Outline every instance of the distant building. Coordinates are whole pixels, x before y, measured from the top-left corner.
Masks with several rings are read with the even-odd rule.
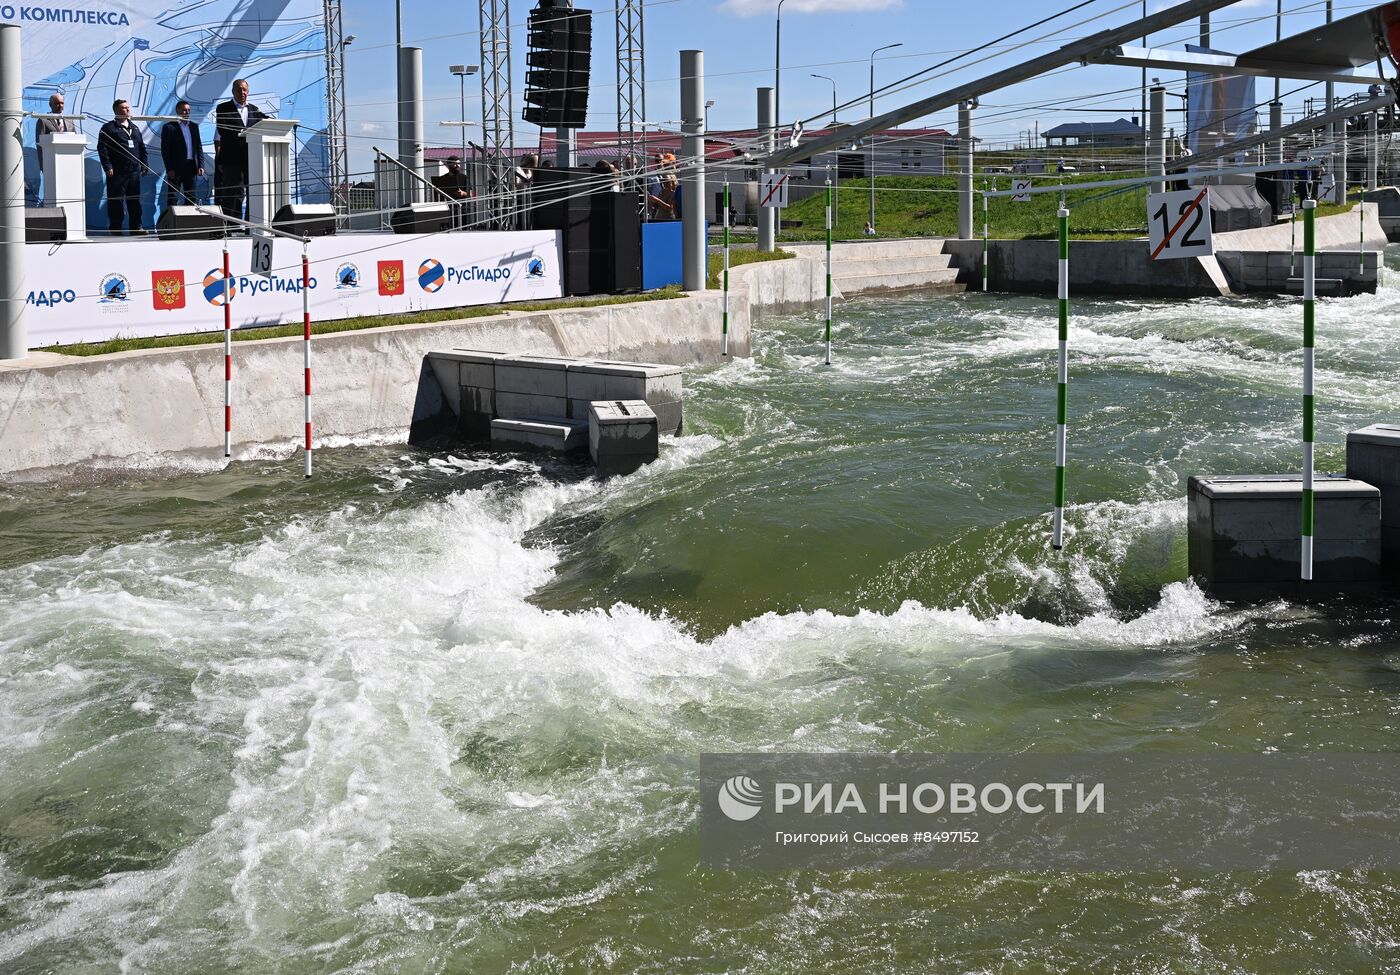
[[[937,175],[945,173],[945,154],[957,152],[957,136],[942,128],[910,128],[885,130],[856,148],[845,148],[817,155],[808,163],[799,163],[787,168],[795,179],[823,180],[828,165],[842,179],[867,177],[872,161],[878,175]],[[758,142],[757,130],[724,130],[708,132],[705,145],[707,159],[716,162],[730,162],[751,152]],[[581,131],[576,134],[576,150],[580,165],[590,165],[599,158],[616,161],[625,150],[626,140],[615,131]],[[682,137],[677,133],[650,131],[637,139],[649,160],[661,151],[680,156]],[[555,158],[554,132],[546,130],[538,135],[538,144],[525,141],[518,132],[513,155],[517,158],[527,153],[539,153],[545,159]],[[456,148],[432,148],[425,150],[425,159],[431,164],[462,153]],[[832,129],[807,129],[802,136],[804,142],[832,133]],[[466,153],[469,161],[479,156],[471,146]]]
[[[1109,122],[1078,122],[1064,123],[1042,133],[1046,148],[1095,147],[1140,147],[1144,145],[1145,134],[1138,117],[1134,116],[1130,119],[1122,118]]]

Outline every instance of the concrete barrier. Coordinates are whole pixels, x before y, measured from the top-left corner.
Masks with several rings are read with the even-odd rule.
[[[1261,476],[1194,476],[1188,479],[1188,571],[1210,595],[1228,599],[1264,599],[1310,592],[1330,592],[1378,587],[1381,577],[1381,494],[1368,483],[1344,477],[1321,475],[1315,481],[1314,579],[1308,584],[1300,580],[1301,552],[1302,479],[1298,475]]]
[[[1382,552],[1386,573],[1392,582],[1400,582],[1400,425],[1386,424],[1375,424],[1349,433],[1347,440],[1347,476],[1374,484],[1381,494],[1381,520]]]
[[[1162,297],[1192,297],[1220,295],[1220,283],[1196,260],[1151,261],[1146,239],[1126,241],[1070,241],[1069,265],[1071,295],[1122,295]],[[989,245],[991,264],[989,286],[992,291],[1053,295],[1058,291],[1058,243],[1054,240],[990,240]],[[944,242],[945,250],[954,257],[964,284],[980,287],[983,241],[950,239]]]
[[[314,339],[313,423],[317,444],[359,441],[404,442],[441,428],[450,412],[426,354],[461,347],[509,350],[514,354],[556,355],[685,365],[720,359],[720,295],[709,292],[668,300],[538,312],[514,312],[450,322],[385,327],[320,335]],[[95,357],[60,357],[50,354],[0,364],[0,476],[37,480],[68,479],[101,473],[212,466],[222,463],[223,349],[217,344],[127,352]],[[235,458],[246,458],[293,450],[301,434],[303,419],[302,340],[298,337],[235,344],[233,397]],[[729,334],[733,355],[750,354],[748,303],[732,302]]]

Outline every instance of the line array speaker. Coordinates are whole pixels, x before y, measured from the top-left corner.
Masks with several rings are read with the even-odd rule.
[[[591,11],[571,8],[567,0],[541,0],[540,6],[530,12],[527,27],[527,62],[524,119],[543,128],[583,128],[585,124],[591,63]]]

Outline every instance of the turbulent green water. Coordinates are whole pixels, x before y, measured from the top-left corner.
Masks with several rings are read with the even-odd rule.
[[[1069,543],[1060,555],[1047,549],[1053,454],[1053,301],[973,295],[855,300],[839,307],[836,368],[820,369],[820,323],[802,315],[763,324],[754,359],[688,374],[687,430],[648,471],[600,487],[577,463],[367,446],[322,452],[316,479],[303,483],[297,460],[249,463],[174,480],[72,490],[0,488],[0,972],[95,972],[1363,972],[1400,970],[1400,877],[1381,873],[1158,875],[711,873],[696,868],[697,755],[707,751],[1393,750],[1400,723],[1400,632],[1388,601],[1226,608],[1185,582],[1185,475],[1295,469],[1299,463],[1300,309],[1289,301],[1077,302],[1073,327]],[[1340,469],[1346,429],[1400,415],[1400,290],[1323,303],[1319,316],[1320,468]]]

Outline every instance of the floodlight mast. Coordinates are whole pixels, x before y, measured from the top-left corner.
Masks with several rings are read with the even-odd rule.
[[[779,150],[762,162],[765,167],[780,168],[837,148],[844,140],[858,139],[953,106],[963,101],[1028,80],[1069,64],[1093,60],[1107,49],[1128,40],[1141,37],[1229,5],[1237,0],[1188,0],[1157,13],[1076,41],[1059,49],[864,121],[844,128],[841,133],[821,137],[801,146]]]

